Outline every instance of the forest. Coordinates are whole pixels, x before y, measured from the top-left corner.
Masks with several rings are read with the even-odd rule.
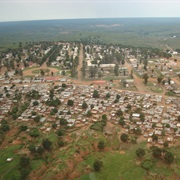
[[[98,44],[101,43],[110,44],[114,44],[131,45],[141,47],[152,47],[164,49],[167,45],[175,49],[179,47],[178,46],[180,41],[180,24],[179,18],[116,18],[112,19],[91,19],[57,20],[28,21],[10,22],[0,22],[0,48],[17,46],[19,42],[25,43],[26,42],[49,41],[74,41],[86,43],[94,43]]]

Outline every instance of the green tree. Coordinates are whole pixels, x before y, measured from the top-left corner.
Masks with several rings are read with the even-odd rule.
[[[152,153],[153,157],[157,158],[161,158],[162,152],[162,150],[160,148],[156,147],[155,146],[152,150]]]
[[[87,116],[89,117],[93,116],[92,115],[91,111],[89,110],[88,109]]]
[[[136,150],[136,155],[140,158],[144,157],[145,153],[145,150],[141,148],[140,148]]]
[[[169,164],[173,163],[174,159],[174,155],[170,152],[166,152],[164,158],[165,162]]]
[[[73,106],[74,105],[74,101],[72,100],[68,100],[67,105],[69,106]]]
[[[61,138],[58,142],[58,146],[61,147],[63,147],[65,144],[63,140]]]
[[[59,136],[63,136],[65,134],[65,130],[63,129],[59,129],[61,130],[57,131],[57,135]]]
[[[120,75],[119,74],[119,67],[117,63],[114,68],[115,77],[116,76]]]
[[[99,160],[96,160],[93,165],[95,171],[100,171],[101,167],[102,169],[103,163],[103,162]]]
[[[36,152],[40,155],[42,155],[44,152],[44,148],[41,146],[39,146],[36,150]]]
[[[39,136],[40,136],[40,134],[37,128],[32,128],[29,133],[30,136],[35,138]]]
[[[155,133],[154,135],[153,133],[152,140],[157,142],[158,141],[158,137]]]
[[[30,166],[30,158],[26,157],[27,156],[22,156],[20,159],[20,167],[25,168]]]
[[[25,131],[29,128],[27,126],[23,125],[22,124],[19,128],[21,132],[24,131]]]
[[[34,117],[34,121],[37,123],[40,121],[41,117],[40,115],[36,115],[38,116]]]
[[[82,105],[82,109],[87,109],[88,107],[87,103],[84,101]]]
[[[36,152],[36,148],[34,144],[30,144],[28,147],[28,149],[29,149],[31,153],[35,153]]]
[[[93,98],[99,98],[100,96],[97,90],[94,90],[93,94]]]
[[[102,120],[107,120],[107,115],[105,114],[102,115]]]
[[[152,167],[153,165],[154,164],[152,160],[148,159],[144,160],[141,164],[141,167],[147,171],[147,175],[149,171]]]
[[[117,116],[123,116],[123,112],[119,109],[116,113]]]
[[[166,140],[163,145],[165,147],[163,148],[168,148],[169,146],[168,142]]]
[[[111,93],[107,93],[106,95],[106,99],[109,99],[111,95],[109,94]]]
[[[38,106],[39,104],[39,102],[38,101],[34,101],[33,104],[33,106]]]
[[[119,124],[122,126],[126,125],[125,124],[124,118],[121,117],[119,120]]]
[[[44,70],[42,68],[40,71],[41,76],[44,76],[45,74]]]
[[[146,72],[143,76],[145,86],[146,84],[147,86],[148,79],[149,77],[147,73]]]
[[[163,76],[161,74],[157,79],[158,84],[160,84],[162,82],[163,78]]]
[[[52,142],[47,138],[43,140],[42,143],[43,148],[47,150],[50,150],[52,146]]]
[[[63,118],[60,119],[60,124],[61,126],[66,125],[68,124],[67,120]]]
[[[105,142],[103,141],[99,141],[98,146],[99,149],[102,150],[105,148]]]
[[[138,127],[134,129],[133,128],[134,133],[138,135],[141,135],[142,134],[142,130]]]
[[[128,141],[129,137],[127,134],[123,133],[121,136],[121,141],[126,142]]]
[[[10,130],[10,126],[7,124],[4,123],[2,124],[0,129],[5,132],[9,131]]]

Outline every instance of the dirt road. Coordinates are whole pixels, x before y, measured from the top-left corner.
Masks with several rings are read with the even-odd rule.
[[[77,68],[78,74],[78,81],[81,81],[82,79],[82,73],[81,69],[83,64],[83,45],[81,44],[80,52],[79,59],[79,64]]]
[[[139,91],[145,93],[151,93],[151,91],[149,91],[146,87],[143,82],[144,80],[143,79],[138,77],[135,73],[133,73],[134,83],[135,85],[138,90]],[[131,72],[132,68],[132,66],[126,62],[126,64],[125,64],[129,72]]]

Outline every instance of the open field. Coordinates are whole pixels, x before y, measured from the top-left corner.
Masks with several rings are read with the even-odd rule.
[[[24,76],[33,76],[37,74],[41,75],[40,74],[40,73],[42,69],[45,73],[46,74],[50,74],[51,72],[56,73],[60,72],[59,71],[59,68],[53,67],[32,67],[30,68],[24,69],[23,72]]]

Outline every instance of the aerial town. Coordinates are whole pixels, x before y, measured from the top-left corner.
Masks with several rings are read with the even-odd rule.
[[[153,146],[163,147],[165,143],[169,146],[173,146],[179,142],[180,132],[180,52],[169,49],[163,51],[151,48],[139,48],[118,46],[112,45],[86,44],[63,42],[48,42],[31,43],[19,44],[17,49],[8,49],[0,54],[0,66],[1,70],[0,81],[1,85],[0,90],[0,125],[3,130],[1,134],[0,141],[2,149],[12,143],[24,144],[23,149],[28,154],[32,150],[27,146],[33,142],[37,148],[40,144],[39,141],[31,139],[42,135],[42,137],[49,137],[56,134],[68,142],[67,138],[74,134],[79,138],[83,135],[83,131],[91,129],[96,136],[96,132],[102,132],[106,137],[111,136],[118,131],[118,139],[123,133],[130,137],[127,141],[138,143],[145,141],[149,146]],[[21,138],[17,136],[17,130],[20,127],[24,134]],[[102,123],[104,118],[106,121],[105,125]],[[6,161],[12,161],[11,157]]]

